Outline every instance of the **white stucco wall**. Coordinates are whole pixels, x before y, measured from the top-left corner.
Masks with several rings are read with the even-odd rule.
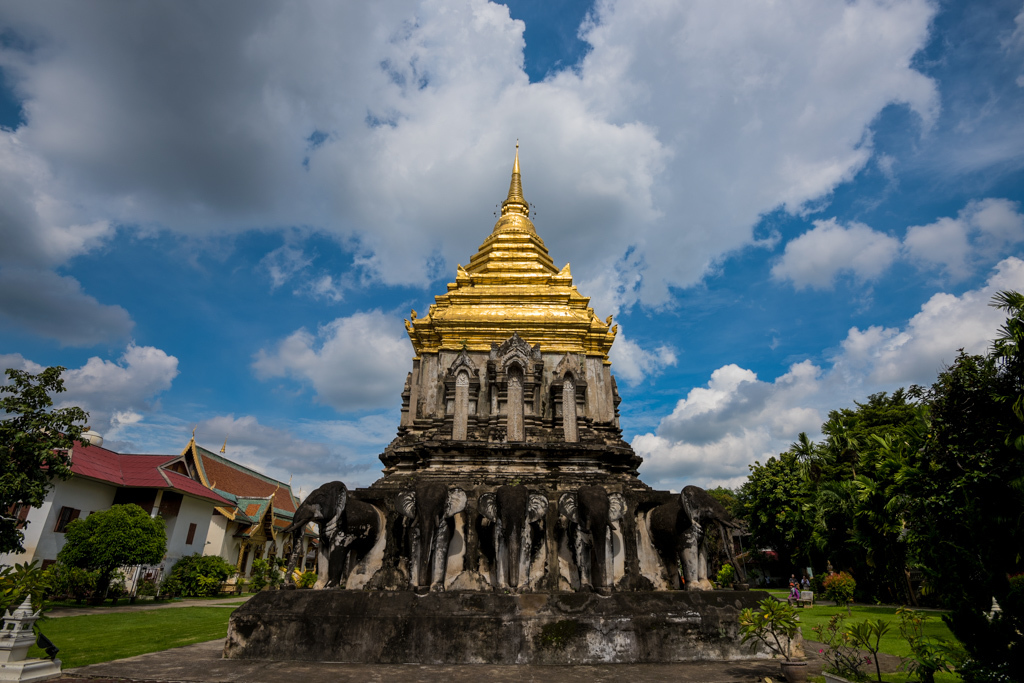
[[[225,554],[227,537],[227,527],[229,520],[224,516],[218,512],[214,511],[210,520],[206,543],[202,552],[205,555],[217,555],[230,562],[234,561]]]
[[[209,501],[185,495],[183,499],[177,516],[167,520],[167,548],[164,565],[166,570],[169,570],[180,557],[197,553],[204,554],[213,511],[213,504]],[[195,534],[191,544],[186,544],[189,527],[193,523],[197,525]]]
[[[57,481],[53,489],[47,495],[41,508],[31,510],[27,519],[29,523],[25,530],[26,535],[24,544],[26,552],[22,554],[8,554],[0,555],[0,564],[9,564],[36,561],[55,560],[64,543],[64,534],[53,532],[61,508],[65,506],[80,510],[80,518],[86,518],[91,512],[109,509],[113,503],[116,488],[112,485],[78,477],[63,481]]]

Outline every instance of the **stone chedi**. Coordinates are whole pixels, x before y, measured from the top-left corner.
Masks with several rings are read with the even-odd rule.
[[[618,418],[619,398],[608,355],[617,331],[610,316],[602,321],[572,283],[569,265],[557,269],[533,224],[523,192],[517,147],[510,188],[492,232],[422,318],[414,310],[406,325],[415,355],[404,387],[399,433],[381,456],[385,475],[368,488],[349,490],[341,481],[324,484],[300,505],[288,533],[301,534],[306,524],[314,524],[320,537],[317,588],[344,590],[278,592],[259,596],[234,614],[224,654],[231,657],[329,659],[340,661],[498,662],[674,661],[751,656],[751,649],[739,645],[735,621],[739,608],[755,603],[754,593],[710,591],[704,540],[707,529],[732,523],[725,511],[694,486],[679,494],[651,490],[637,478],[640,459],[622,439]]]
[[[600,475],[618,474],[623,486],[635,481],[640,460],[621,438],[617,409],[619,398],[608,355],[617,331],[610,316],[602,322],[573,284],[569,264],[557,269],[530,219],[530,207],[523,195],[517,152],[509,191],[495,227],[466,267],[457,267],[456,279],[421,318],[413,311],[406,325],[416,355],[403,392],[402,415],[398,437],[382,455],[387,482],[399,482],[415,472],[420,477],[448,477],[455,471],[472,481],[495,480],[495,476],[555,484],[552,474],[570,471]]]

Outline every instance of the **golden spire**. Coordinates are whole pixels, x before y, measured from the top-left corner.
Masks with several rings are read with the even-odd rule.
[[[515,157],[510,186],[507,198],[501,205],[501,215],[494,229],[494,233],[504,228],[514,228],[525,229],[531,232],[535,232],[534,226],[529,219],[530,207],[523,195],[518,155],[519,143],[517,139]]]
[[[491,232],[466,266],[457,266],[455,282],[448,284],[447,292],[437,297],[425,315],[406,322],[406,327],[417,355],[445,350],[489,351],[492,344],[504,342],[515,332],[532,344],[539,343],[546,352],[597,355],[608,364],[607,355],[615,336],[608,324],[598,319],[589,304],[589,299],[581,295],[573,285],[569,266],[557,269],[529,217],[530,207],[522,193],[517,140],[517,147],[508,196],[501,206],[501,215]]]
[[[227,438],[225,438],[224,445],[223,445],[221,450],[220,451],[221,454],[225,454],[226,452]]]

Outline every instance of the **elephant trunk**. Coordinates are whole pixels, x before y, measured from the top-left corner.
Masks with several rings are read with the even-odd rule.
[[[602,589],[610,589],[612,583],[611,578],[611,552],[610,525],[602,519],[597,519],[592,522],[591,529],[593,545],[592,549],[593,565],[593,580],[595,588]]]
[[[420,587],[429,587],[432,581],[433,559],[435,549],[437,525],[437,521],[432,515],[423,515],[418,519],[419,543],[418,555],[416,559],[417,569],[417,577],[416,584]]]
[[[523,528],[521,524],[513,524],[508,528],[503,530],[506,537],[507,551],[508,583],[512,589],[519,588],[521,571],[522,543]]]

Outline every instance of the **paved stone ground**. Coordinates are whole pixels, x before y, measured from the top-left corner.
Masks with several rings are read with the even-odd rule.
[[[122,605],[107,607],[69,607],[57,608],[47,612],[46,616],[50,618],[58,618],[72,616],[90,615],[144,611],[172,608],[213,606],[222,605],[240,605],[252,595],[238,595],[217,599],[188,599],[171,602],[148,602],[132,604],[126,603]]]
[[[332,683],[401,681],[405,682],[488,683],[556,681],[568,683],[601,683],[615,681],[734,683],[763,683],[766,676],[778,681],[779,665],[772,661],[707,662],[668,664],[551,666],[429,665],[377,665],[326,663],[222,660],[223,639],[176,649],[66,671],[62,682],[85,681],[92,683],[104,681],[193,681],[205,683],[296,683]]]
[[[418,665],[377,665],[333,663],[245,661],[222,659],[223,639],[180,648],[68,670],[61,680],[67,683],[165,683],[169,682],[234,683],[332,683],[381,682],[399,680],[410,683],[481,683],[517,683],[548,681],[571,683],[649,682],[698,683],[764,683],[766,678],[776,682],[782,680],[778,663],[764,660],[729,662],[702,662],[671,664],[620,664],[564,666]],[[820,674],[821,663],[816,655],[818,644],[806,640],[809,676]],[[894,672],[899,664],[899,658],[882,655],[882,672]]]

